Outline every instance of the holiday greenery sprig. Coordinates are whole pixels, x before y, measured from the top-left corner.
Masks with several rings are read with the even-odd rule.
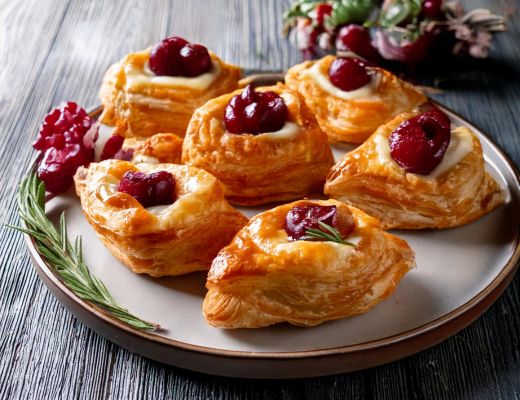
[[[316,239],[326,241],[331,241],[337,243],[354,247],[357,247],[352,243],[344,240],[341,236],[340,232],[335,228],[321,221],[318,221],[318,225],[325,230],[321,230],[316,228],[310,228],[306,229],[305,233],[306,235],[301,239],[306,240],[314,240]]]
[[[454,55],[466,54],[476,58],[482,58],[488,55],[493,33],[507,30],[504,16],[496,15],[485,9],[475,9],[465,13],[459,1],[437,0],[295,0],[284,15],[284,34],[290,34],[289,38],[303,53],[306,58],[312,58],[335,51],[350,51],[379,64],[382,60],[399,61],[409,64],[421,63],[435,47],[450,49]]]
[[[93,303],[118,320],[139,330],[150,331],[161,329],[159,325],[142,320],[117,304],[103,283],[96,277],[92,275],[83,259],[82,250],[82,240],[79,235],[76,239],[74,245],[69,242],[64,214],[60,218],[59,230],[55,227],[45,214],[45,184],[32,172],[22,180],[18,194],[18,205],[20,217],[23,222],[23,226],[9,226],[12,228],[27,234],[33,238],[38,251],[54,269],[65,285],[76,295],[83,300]]]

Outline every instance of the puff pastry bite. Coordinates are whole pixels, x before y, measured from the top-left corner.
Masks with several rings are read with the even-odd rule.
[[[120,61],[110,67],[105,76],[100,91],[100,98],[104,107],[104,111],[100,118],[101,122],[116,127],[116,134],[127,137],[147,137],[157,133],[168,132],[184,136],[187,125],[195,109],[210,99],[237,89],[241,73],[240,68],[224,62],[203,46],[189,43],[182,38],[172,37],[164,40],[153,47],[140,52],[129,54]]]
[[[100,136],[99,143],[96,143],[96,151],[100,154],[94,158],[98,161],[110,159],[115,159],[134,162],[132,163],[147,163],[151,164],[166,163],[181,164],[181,158],[183,139],[176,135],[171,133],[160,133],[145,139],[129,138],[125,138],[119,135],[112,135],[107,137],[106,135]]]
[[[80,167],[74,178],[77,193],[81,200],[83,212],[101,240],[115,256],[137,273],[145,273],[155,277],[170,275],[178,275],[209,268],[212,260],[221,248],[228,244],[237,231],[247,222],[247,218],[229,205],[216,178],[204,171],[193,167],[170,164],[135,164],[119,160],[108,160],[92,164],[88,168]]]
[[[415,264],[414,253],[405,241],[381,230],[377,220],[361,211],[334,200],[318,201],[302,200],[280,206],[253,217],[228,246],[222,249],[213,262],[207,280],[208,291],[203,304],[203,314],[211,325],[226,328],[258,328],[281,322],[302,326],[314,326],[324,322],[363,313],[393,293],[398,282]],[[355,242],[324,241],[315,232],[334,233],[340,240]]]
[[[361,143],[381,125],[387,122],[400,113],[410,111],[427,100],[425,96],[408,83],[404,82],[388,71],[377,67],[367,66],[365,62],[355,58],[341,58],[330,55],[316,61],[308,61],[290,68],[285,77],[286,86],[300,92],[308,105],[314,113],[322,130],[326,132],[332,142],[344,142],[356,144]]]
[[[182,162],[207,170],[217,177],[223,185],[226,197],[232,204],[253,205],[298,198],[310,193],[322,193],[326,174],[333,162],[332,154],[325,135],[321,130],[311,112],[299,94],[280,85],[254,89],[249,85],[244,90],[224,95],[209,101],[195,112],[189,125],[183,145]]]
[[[504,202],[502,190],[492,177],[486,172],[481,144],[476,136],[466,127],[452,128],[448,116],[437,110],[420,113],[403,113],[379,128],[365,143],[346,155],[344,159],[334,166],[329,173],[324,190],[329,196],[355,206],[380,219],[384,229],[395,228],[410,229],[435,228],[439,229],[463,225],[474,221]]]
[[[131,151],[132,155],[131,161],[135,163],[149,163],[153,164],[162,163],[166,163],[181,164],[181,159],[183,139],[172,133],[158,133],[144,140],[139,140],[135,138],[128,138],[124,140],[123,149]]]

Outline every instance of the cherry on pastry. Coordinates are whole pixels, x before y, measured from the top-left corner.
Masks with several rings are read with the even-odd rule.
[[[100,159],[101,161],[109,159],[116,159],[128,161],[132,159],[133,153],[132,149],[123,150],[124,137],[117,135],[112,135],[105,144],[101,153]]]
[[[198,44],[193,44],[180,37],[170,37],[163,40],[153,47],[150,53],[149,65],[151,70],[157,75],[178,76],[195,77],[207,72],[211,69],[211,59],[207,48]]]
[[[392,132],[389,138],[390,153],[393,160],[408,172],[418,174],[427,175],[433,171],[441,162],[449,145],[451,135],[449,118],[439,110],[431,110],[410,119],[404,122]]]
[[[366,65],[361,59],[348,57],[349,58],[337,57],[331,64],[328,72],[329,78],[333,85],[344,91],[350,91],[358,89],[369,83],[371,81],[371,77],[366,68]]]
[[[240,134],[245,133],[254,134],[258,134],[277,131],[283,127],[287,119],[288,113],[287,107],[284,101],[279,95],[272,91],[258,92],[249,84],[240,94],[233,97],[225,109],[224,121],[226,128],[229,133]]]
[[[73,176],[79,167],[88,165],[94,158],[94,144],[98,136],[98,128],[94,121],[83,108],[72,102],[68,102],[62,106],[55,109],[45,117],[36,140],[33,144],[34,148],[40,152],[37,174],[40,179],[45,182],[45,187],[48,192],[58,194],[68,189],[73,181]]]
[[[293,207],[286,216],[284,228],[290,240],[310,240],[306,238],[308,229],[319,229],[326,233],[328,232],[318,224],[320,222],[325,223],[331,227],[337,229],[343,239],[353,231],[355,226],[353,216],[350,214],[345,216],[338,214],[336,206],[325,206],[311,203],[306,205]]]
[[[147,174],[140,172],[126,171],[117,186],[117,191],[128,194],[135,198],[144,208],[160,205],[168,205],[173,203],[175,199],[175,181],[173,176],[170,172],[163,171]]]

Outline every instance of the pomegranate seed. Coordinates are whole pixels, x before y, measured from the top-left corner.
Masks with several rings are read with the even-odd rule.
[[[32,146],[41,152],[39,165],[37,171],[37,176],[45,182],[46,190],[54,194],[63,193],[72,183],[72,178],[78,168],[89,164],[94,158],[94,144],[98,136],[98,129],[94,120],[87,115],[86,111],[75,103],[70,102],[52,111],[45,117],[36,140]]]

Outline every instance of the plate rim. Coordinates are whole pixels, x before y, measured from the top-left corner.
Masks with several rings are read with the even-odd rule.
[[[42,257],[36,248],[34,240],[25,233],[24,237],[33,263],[60,292],[82,309],[99,320],[136,338],[180,350],[206,355],[237,359],[282,360],[289,360],[336,356],[372,351],[385,347],[395,345],[441,328],[448,323],[460,317],[474,308],[497,289],[506,280],[513,277],[519,265],[520,257],[520,232],[516,233],[514,251],[497,276],[484,288],[477,294],[466,302],[450,312],[422,325],[394,335],[351,345],[339,346],[323,349],[280,352],[265,352],[221,349],[191,344],[133,328],[123,323],[106,313],[100,308],[81,299],[65,286],[60,278],[53,272],[53,268]],[[479,139],[486,142],[503,159],[516,186],[514,190],[520,194],[520,171],[498,144],[485,132],[456,112],[429,97],[430,102],[474,128]],[[492,303],[478,314],[477,319],[500,296],[510,283],[509,281],[500,291]],[[472,320],[459,329],[450,333],[431,345],[448,338],[472,322]],[[99,114],[103,106],[97,106],[89,114]],[[520,227],[520,215],[517,211],[516,216],[517,223]],[[29,169],[33,169],[35,165],[34,160],[30,165]],[[119,344],[116,340],[108,339]],[[63,304],[64,302],[58,299]]]

